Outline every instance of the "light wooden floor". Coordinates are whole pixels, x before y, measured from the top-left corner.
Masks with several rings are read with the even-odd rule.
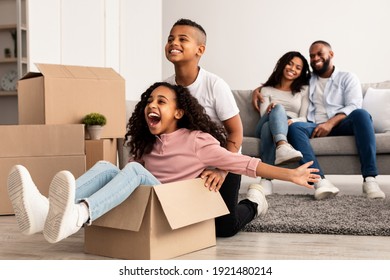
[[[177,259],[186,260],[292,260],[382,260],[390,260],[390,237],[350,236],[299,234],[255,233],[248,233],[242,232],[231,238],[218,238],[216,246],[178,257]],[[54,260],[99,260],[108,258],[83,253],[83,230],[76,234],[56,244],[48,244],[41,234],[30,236],[24,236],[18,230],[14,216],[0,216],[0,260],[31,260],[35,259]],[[353,194],[360,195],[361,191],[360,177],[350,176],[346,177],[336,176],[332,180],[340,189],[340,194]],[[275,191],[279,193],[289,193],[312,192],[285,183],[275,182]],[[378,178],[386,195],[390,197],[390,176],[383,176]],[[243,193],[250,182],[243,179]]]

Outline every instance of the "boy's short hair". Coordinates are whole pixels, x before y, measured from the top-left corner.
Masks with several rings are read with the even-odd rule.
[[[172,28],[176,26],[184,25],[185,26],[190,26],[195,28],[201,32],[204,37],[204,43],[206,43],[206,40],[207,36],[206,32],[203,27],[199,24],[189,19],[181,18],[173,24]]]

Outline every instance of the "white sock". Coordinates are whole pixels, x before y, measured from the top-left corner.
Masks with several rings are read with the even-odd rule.
[[[84,225],[90,219],[89,210],[89,209],[86,203],[84,202],[82,202],[78,204],[79,206],[79,211],[80,219],[83,223]]]

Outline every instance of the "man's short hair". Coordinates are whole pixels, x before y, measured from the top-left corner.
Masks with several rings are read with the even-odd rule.
[[[332,49],[331,45],[327,42],[322,40],[316,40],[318,41],[314,41],[311,45],[310,47],[311,47],[316,44],[320,44],[324,45],[330,49]]]

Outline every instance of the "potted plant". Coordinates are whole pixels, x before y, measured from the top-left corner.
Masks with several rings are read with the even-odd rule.
[[[107,121],[105,116],[99,113],[93,112],[88,114],[82,119],[82,123],[85,124],[91,140],[99,140],[103,127],[106,123]]]

